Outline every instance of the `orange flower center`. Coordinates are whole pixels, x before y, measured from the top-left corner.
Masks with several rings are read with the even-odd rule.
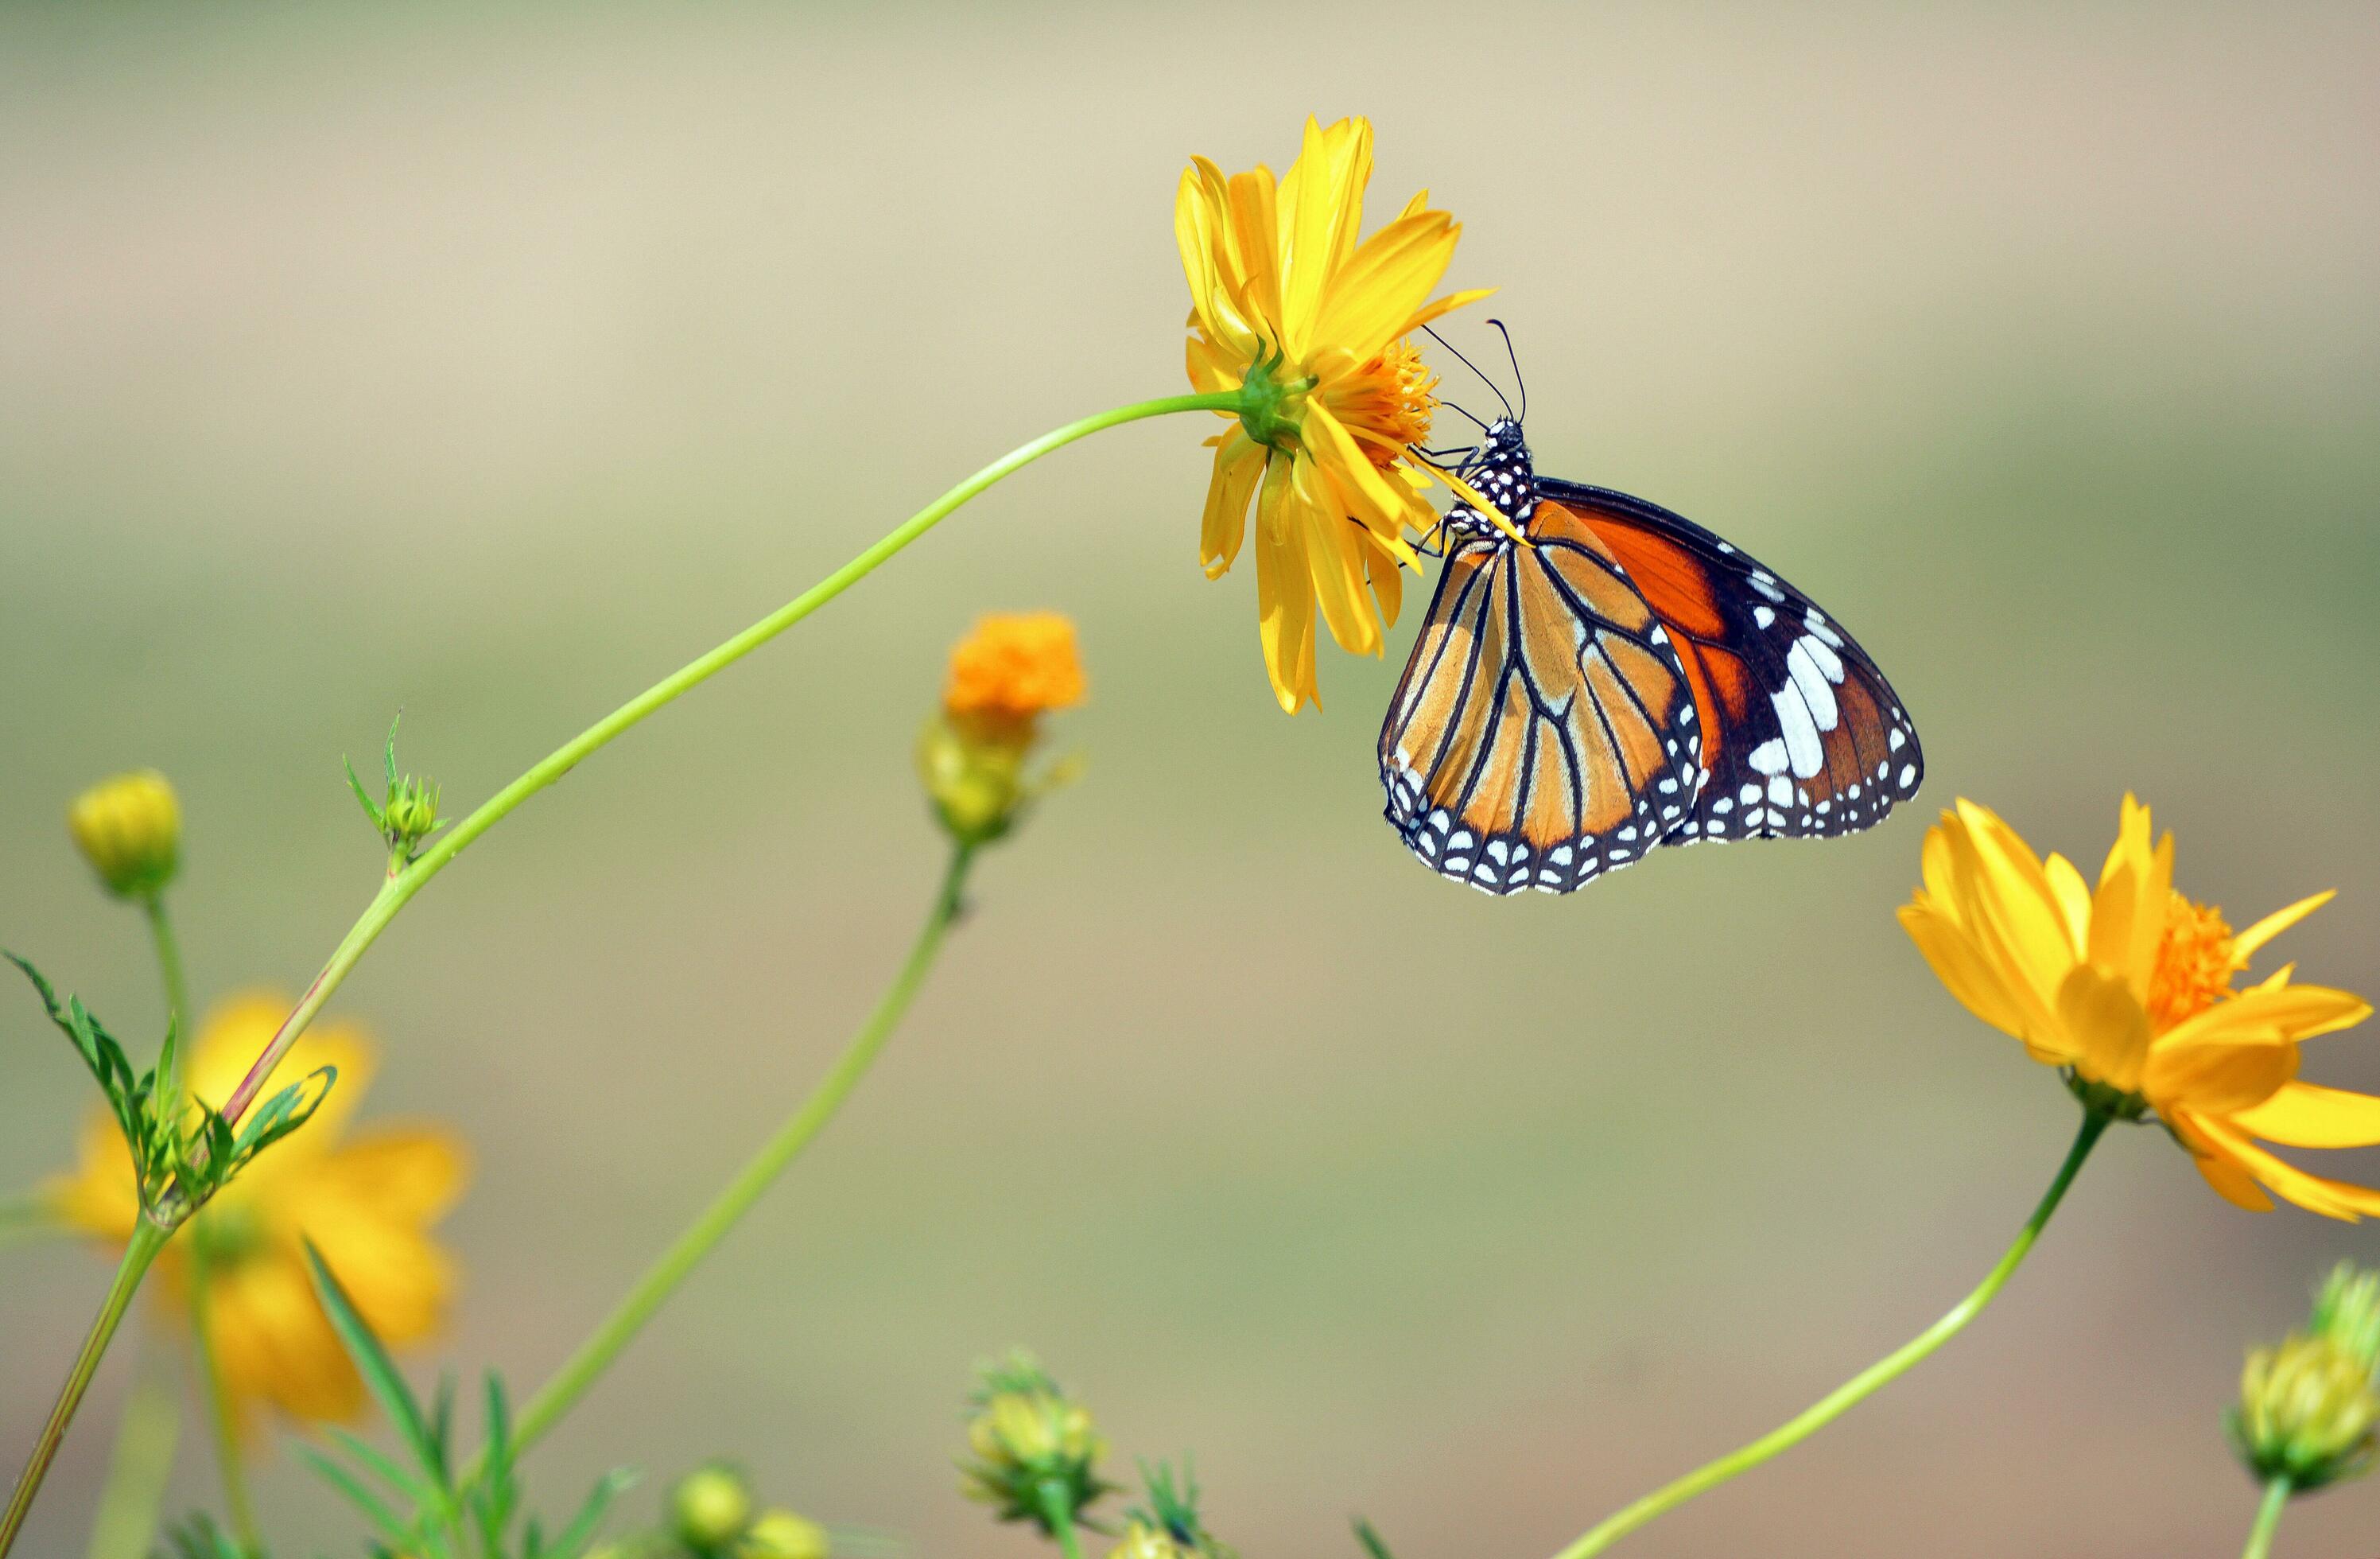
[[[1354,434],[1374,465],[1385,470],[1398,463],[1408,445],[1427,443],[1438,401],[1431,392],[1438,382],[1409,340],[1399,340],[1352,375],[1323,392],[1332,413]]]
[[[2240,964],[2233,946],[2232,931],[2217,908],[2194,903],[2174,891],[2149,993],[2148,1012],[2154,1032],[2162,1033],[2229,996]]]

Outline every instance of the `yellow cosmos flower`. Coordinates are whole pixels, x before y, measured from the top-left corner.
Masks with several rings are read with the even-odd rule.
[[[1316,609],[1342,649],[1378,655],[1402,600],[1398,566],[1419,566],[1404,532],[1427,530],[1436,520],[1408,447],[1426,442],[1435,404],[1430,378],[1406,336],[1442,313],[1488,295],[1483,289],[1429,299],[1452,258],[1461,227],[1417,193],[1396,220],[1359,243],[1363,198],[1371,172],[1371,126],[1361,118],[1322,127],[1309,118],[1300,156],[1279,181],[1266,167],[1227,177],[1208,159],[1196,159],[1179,185],[1174,223],[1193,300],[1186,358],[1190,381],[1200,393],[1241,390],[1251,397],[1233,427],[1208,442],[1217,450],[1202,530],[1201,560],[1210,579],[1228,571],[1240,552],[1250,502],[1256,505],[1260,632],[1271,683],[1285,712],[1318,702],[1315,670]]]
[[[304,1034],[265,1085],[267,1094],[327,1065],[337,1067],[338,1079],[311,1121],[254,1160],[157,1258],[158,1293],[177,1315],[188,1311],[194,1248],[202,1251],[210,1332],[227,1392],[245,1418],[263,1403],[302,1420],[352,1419],[366,1401],[362,1384],[314,1296],[301,1250],[310,1238],[375,1331],[392,1345],[422,1339],[440,1324],[455,1282],[455,1263],[428,1233],[455,1200],[468,1174],[464,1151],[454,1136],[435,1129],[387,1127],[346,1137],[346,1127],[371,1078],[374,1049],[360,1029],[322,1022]],[[130,1161],[112,1118],[99,1111],[80,1133],[78,1167],[46,1188],[62,1221],[119,1246],[131,1235],[138,1211]],[[228,1001],[208,1014],[186,1055],[185,1085],[197,1097],[220,1105],[276,1030],[290,1004],[276,996],[256,993]]]
[[[2300,1041],[2358,1024],[2373,1008],[2347,991],[2291,983],[2292,965],[2243,990],[2236,982],[2264,944],[2330,899],[2327,892],[2301,900],[2235,933],[2217,911],[2174,891],[2172,835],[2153,842],[2150,810],[2126,796],[2118,836],[2095,887],[2060,854],[2043,859],[1995,813],[1962,798],[1925,839],[1922,886],[1900,918],[1939,979],[1980,1019],[2021,1040],[2036,1061],[2067,1069],[2086,1101],[2132,1120],[2152,1112],[2191,1152],[2208,1183],[2237,1205],[2265,1212],[2274,1194],[2311,1211],[2350,1221],[2380,1212],[2380,1191],[2317,1176],[2268,1151],[2262,1142],[2308,1149],[2380,1145],[2380,1099],[2297,1081]]]

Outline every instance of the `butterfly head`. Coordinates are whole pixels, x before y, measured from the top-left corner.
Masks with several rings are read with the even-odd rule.
[[[1483,442],[1458,469],[1457,474],[1514,526],[1524,526],[1534,511],[1536,502],[1532,457],[1518,420],[1504,417],[1488,425]],[[1458,503],[1446,518],[1449,529],[1460,534],[1502,534],[1467,503]]]

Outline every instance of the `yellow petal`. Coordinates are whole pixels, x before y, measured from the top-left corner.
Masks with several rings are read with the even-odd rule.
[[[2045,875],[2066,926],[2069,941],[2077,947],[2089,945],[2092,901],[2091,891],[2071,861],[2059,853],[2052,852],[2044,863]]]
[[[2256,1137],[2291,1147],[2320,1149],[2355,1148],[2380,1145],[2380,1098],[2290,1080],[2266,1102],[2233,1114],[2232,1123]]]
[[[1387,225],[1363,242],[1332,283],[1315,327],[1313,342],[1345,347],[1360,359],[1374,357],[1410,328],[1409,323],[1443,275],[1454,254],[1459,230],[1446,213],[1428,212]]]
[[[2165,1117],[2211,1188],[2229,1201],[2250,1212],[2272,1212],[2275,1203],[2242,1165],[2208,1139],[2186,1113]]]
[[[1318,397],[1307,403],[1299,437],[1312,461],[1325,470],[1351,508],[1367,526],[1394,534],[1407,514],[1407,493],[1391,485]]]
[[[2089,965],[2078,965],[2070,971],[2058,991],[2059,1026],[2081,1055],[2077,1065],[2085,1077],[2127,1092],[2139,1092],[2150,1050],[2150,1028],[2145,1011],[2125,984]]]
[[[1281,245],[1281,319],[1284,343],[1293,359],[1303,360],[1314,341],[1323,298],[1334,273],[1353,250],[1361,222],[1362,196],[1371,167],[1371,134],[1368,120],[1342,120],[1326,128],[1309,116],[1301,154],[1281,184],[1279,214]]]
[[[2196,1044],[2176,1047],[2159,1042],[2148,1053],[2138,1087],[2162,1112],[2183,1107],[2199,1115],[2227,1116],[2266,1102],[2296,1076],[2298,1048],[2284,1040]]]
[[[2271,939],[2293,926],[2335,897],[2335,890],[2327,890],[2309,896],[2265,917],[2233,937],[2232,942],[2236,963],[2242,968]]]
[[[1989,962],[1966,936],[1954,919],[1942,911],[1929,895],[1922,895],[1898,911],[1900,921],[1944,987],[1979,1020],[2013,1037],[2025,1039],[2026,1028],[2022,1012]]]
[[[2373,1012],[2370,1004],[2352,993],[2321,986],[2269,983],[2250,988],[2199,1012],[2159,1037],[2159,1048],[2178,1048],[2205,1042],[2252,1042],[2263,1040],[2296,1041],[2334,1031],[2357,1024]]]
[[[1305,554],[1316,597],[1325,621],[1339,647],[1354,653],[1379,654],[1384,641],[1366,590],[1362,558],[1356,539],[1361,530],[1344,513],[1331,481],[1313,461],[1302,456],[1295,461],[1293,474],[1294,513],[1306,536]]]
[[[1268,670],[1277,699],[1285,713],[1294,713],[1305,702],[1317,702],[1313,671],[1314,612],[1313,586],[1305,554],[1305,533],[1288,513],[1293,461],[1269,460],[1257,504],[1257,545],[1260,638]]]
[[[2170,834],[2152,848],[2150,811],[2127,794],[2121,814],[2119,835],[2107,859],[2093,902],[2088,948],[2091,961],[2103,971],[2125,980],[2137,999],[2146,1002],[2172,901],[2171,878],[2173,846]]]
[[[1405,321],[1402,327],[1393,333],[1398,338],[1408,335],[1446,314],[1493,295],[1497,289],[1492,287],[1462,290],[1441,298],[1423,306]],[[1461,229],[1459,224],[1452,231],[1458,238]]]
[[[1218,578],[1232,566],[1244,540],[1246,510],[1267,465],[1267,452],[1235,425],[1218,446],[1202,523],[1201,565],[1209,579]]]
[[[2310,1175],[2252,1143],[2244,1134],[2224,1122],[2199,1118],[2192,1123],[2208,1141],[2278,1196],[2304,1209],[2348,1222],[2380,1212],[2380,1191]]]

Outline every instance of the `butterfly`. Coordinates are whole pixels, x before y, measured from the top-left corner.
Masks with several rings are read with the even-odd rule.
[[[1527,888],[1567,894],[1662,846],[1761,837],[1829,836],[1869,828],[1919,789],[1924,765],[1915,728],[1874,659],[1803,592],[1727,542],[1670,510],[1621,493],[1537,476],[1518,420],[1508,412],[1453,470],[1530,542],[1525,547],[1468,503],[1459,503],[1442,521],[1446,562],[1378,738],[1387,817],[1414,855],[1442,875],[1500,896]]]

